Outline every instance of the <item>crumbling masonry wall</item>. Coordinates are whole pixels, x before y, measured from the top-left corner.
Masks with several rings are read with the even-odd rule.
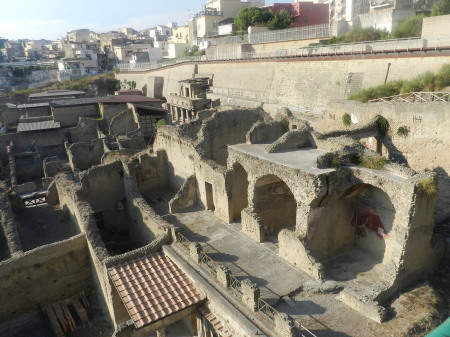
[[[0,263],[0,297],[3,301],[0,311],[0,321],[6,321],[15,318],[21,314],[30,310],[35,306],[41,303],[53,302],[76,294],[82,290],[86,291],[90,289],[92,281],[88,272],[89,266],[89,254],[85,237],[82,233],[67,240],[38,248],[7,260]]]

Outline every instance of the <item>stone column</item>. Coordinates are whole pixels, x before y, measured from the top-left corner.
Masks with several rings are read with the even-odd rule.
[[[230,285],[230,278],[231,270],[227,267],[223,265],[217,265],[216,271],[217,275],[217,279],[219,283],[228,288]]]
[[[159,337],[165,337],[165,333],[166,333],[164,328],[162,328],[156,331],[156,336]]]
[[[295,337],[297,334],[297,330],[295,322],[293,318],[285,313],[281,313],[277,312],[274,317],[275,319],[275,328],[279,335],[285,337]]]
[[[248,279],[244,279],[241,283],[241,289],[243,294],[242,297],[242,302],[254,312],[258,311],[257,310],[258,301],[260,296],[260,290],[258,286],[254,283],[253,283]]]
[[[196,262],[200,262],[200,253],[202,252],[202,248],[200,244],[200,243],[195,242],[191,242],[190,246],[189,247],[190,251],[190,255]]]

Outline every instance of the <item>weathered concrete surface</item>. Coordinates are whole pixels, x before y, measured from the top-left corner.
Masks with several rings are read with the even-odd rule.
[[[276,255],[277,247],[270,243],[259,244],[249,238],[240,231],[239,224],[228,224],[216,218],[212,212],[199,209],[194,209],[188,212],[178,213],[165,217],[165,219],[181,227],[181,232],[186,234],[190,240],[202,243],[203,250],[216,261],[225,265],[231,269],[232,273],[240,279],[247,278],[260,286],[262,298],[268,300],[272,303],[276,303],[278,299],[301,287],[304,282],[313,280]],[[279,275],[283,275],[282,280]]]

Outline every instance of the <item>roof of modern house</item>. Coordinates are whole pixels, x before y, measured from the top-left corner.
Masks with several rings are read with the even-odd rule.
[[[82,95],[86,93],[84,91],[74,90],[49,90],[49,91],[31,94],[30,93],[29,98],[36,98],[55,97],[59,96],[78,95]]]
[[[60,124],[61,123],[50,120],[51,121],[40,121],[36,122],[20,123],[18,125],[17,132],[37,131],[44,130],[55,129],[60,128]]]
[[[51,101],[50,104],[51,107],[59,107],[72,106],[87,105],[96,104],[101,98],[97,97],[93,97],[91,98],[78,98],[62,100],[55,101]]]
[[[152,253],[152,254],[118,264],[108,268],[108,273],[116,288],[136,328],[140,328],[191,306],[205,299],[205,296],[196,289],[193,283],[181,269],[167,256],[162,253]]]
[[[163,100],[137,95],[115,95],[108,97],[99,99],[98,102],[101,103],[108,104],[129,103],[134,103],[155,102],[163,102]]]

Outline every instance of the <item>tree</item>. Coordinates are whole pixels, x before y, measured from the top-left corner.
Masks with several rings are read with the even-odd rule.
[[[420,37],[422,30],[422,26],[424,15],[420,15],[416,16],[413,16],[401,21],[392,33],[392,37],[399,38]]]
[[[431,13],[431,16],[436,16],[450,14],[450,0],[441,0],[433,5]]]
[[[283,29],[289,28],[291,25],[293,19],[291,15],[286,9],[282,8],[274,15],[272,19],[271,18],[267,24],[267,25],[270,30]]]
[[[268,23],[274,16],[271,12],[264,8],[252,7],[246,7],[248,8],[243,8],[239,11],[234,20],[234,24],[242,31],[246,31],[249,26],[260,25],[264,25]]]

